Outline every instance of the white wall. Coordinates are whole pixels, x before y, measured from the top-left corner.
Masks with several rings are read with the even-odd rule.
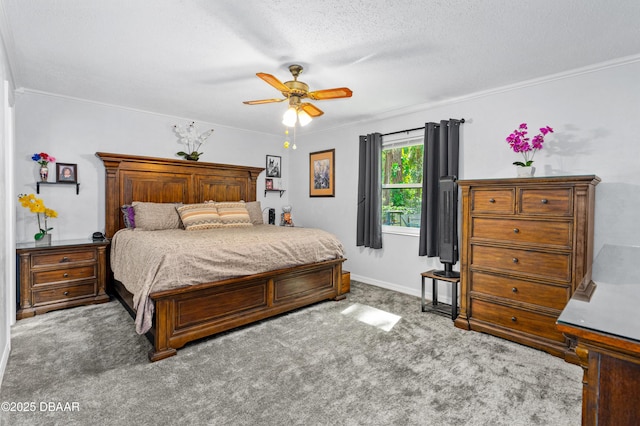
[[[437,260],[418,256],[418,237],[384,234],[382,251],[356,247],[356,211],[358,159],[358,135],[376,132],[386,133],[423,126],[425,122],[451,118],[465,118],[466,123],[461,126],[461,179],[515,177],[516,173],[512,162],[521,159],[508,148],[505,137],[522,122],[527,122],[532,130],[549,124],[556,132],[546,139],[545,148],[535,156],[536,176],[594,174],[602,179],[596,190],[595,237],[595,255],[603,244],[640,245],[640,221],[636,220],[640,206],[640,139],[637,128],[640,115],[640,61],[636,59],[627,63],[582,70],[488,93],[474,95],[457,101],[425,108],[419,111],[351,126],[328,132],[307,135],[298,144],[299,148],[291,157],[291,182],[308,182],[308,152],[336,148],[336,198],[309,198],[307,185],[298,185],[289,192],[296,222],[331,230],[343,241],[348,259],[344,266],[356,279],[419,296],[420,272],[441,266]]]
[[[96,152],[108,152],[166,158],[179,158],[174,154],[183,149],[171,127],[176,124],[187,124],[190,120],[79,100],[26,91],[16,94],[15,193],[35,193],[39,167],[31,158],[35,152],[45,152],[55,157],[58,162],[77,164],[78,180],[81,184],[79,196],[71,186],[55,185],[41,186],[39,197],[43,199],[46,206],[58,211],[58,218],[50,220],[53,240],[89,238],[94,231],[104,231],[104,167]],[[282,156],[283,179],[288,186],[288,151],[282,147],[283,138],[229,128],[212,123],[195,122],[200,132],[210,128],[216,129],[201,149],[204,153],[199,161],[265,167],[266,154]],[[35,216],[19,205],[17,211],[17,242],[31,241],[38,228]],[[264,197],[264,172],[258,178],[258,198],[264,207],[278,208],[288,203],[288,191],[281,199],[273,192]],[[55,182],[55,165],[51,164],[49,181]]]

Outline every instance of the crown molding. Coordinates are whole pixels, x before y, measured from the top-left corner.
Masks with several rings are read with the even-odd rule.
[[[640,62],[640,54],[615,59],[570,70],[520,82],[472,93],[458,97],[451,98],[436,102],[430,102],[388,111],[380,114],[375,119],[386,118],[390,118],[427,109],[460,103],[480,98],[539,85],[596,72]]]

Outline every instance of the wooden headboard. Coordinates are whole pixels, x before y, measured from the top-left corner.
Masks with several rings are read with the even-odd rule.
[[[105,233],[107,238],[111,238],[118,230],[125,227],[120,207],[134,201],[168,203],[179,202],[190,204],[202,202],[206,200],[225,201],[256,201],[256,185],[257,177],[265,168],[189,161],[97,152],[96,155],[103,161],[105,168]]]

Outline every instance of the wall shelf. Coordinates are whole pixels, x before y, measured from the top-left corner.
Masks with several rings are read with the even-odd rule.
[[[265,198],[268,192],[279,192],[280,197],[280,199],[285,191],[286,190],[280,189],[265,189],[264,192]]]
[[[40,181],[36,183],[37,193],[38,195],[40,192],[40,185],[60,185],[75,186],[76,190],[76,194],[79,194],[79,189],[80,183],[72,182],[42,182]]]

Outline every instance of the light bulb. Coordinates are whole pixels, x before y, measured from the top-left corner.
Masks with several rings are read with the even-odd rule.
[[[283,145],[285,149],[289,147],[289,141],[285,141]]]
[[[297,148],[296,144],[294,143],[292,147],[293,150],[296,150]]]
[[[294,107],[290,107],[284,114],[282,124],[283,124],[288,127],[294,127],[297,119],[296,113],[296,109]]]
[[[312,117],[307,113],[303,110],[301,108],[298,112],[298,120],[301,126],[305,126],[311,122],[312,121]]]

